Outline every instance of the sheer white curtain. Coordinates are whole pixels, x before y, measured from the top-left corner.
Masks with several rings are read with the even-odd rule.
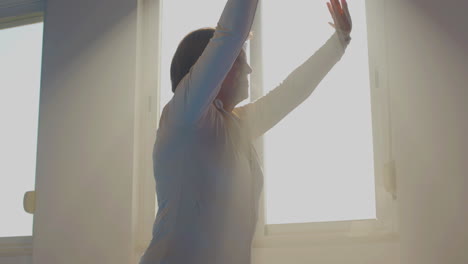
[[[353,23],[352,41],[345,54],[342,58],[322,81],[309,98],[272,129],[265,134],[265,182],[266,224],[317,222],[376,218],[375,204],[374,165],[367,39],[367,29],[364,0],[348,1]],[[288,0],[290,1],[263,1],[263,58],[265,94],[275,87],[325,43],[335,30],[327,22],[333,22],[325,1]]]

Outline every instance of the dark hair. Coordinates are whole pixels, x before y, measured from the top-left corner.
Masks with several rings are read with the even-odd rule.
[[[191,68],[202,54],[209,42],[212,38],[214,36],[215,28],[211,27],[205,27],[193,31],[186,35],[179,44],[173,57],[170,70],[172,88],[172,92],[174,92],[178,85],[185,75],[189,72]],[[249,32],[248,41],[253,37],[253,32]]]
[[[215,32],[215,28],[210,27],[206,27],[191,32],[185,36],[179,44],[174,56],[172,60],[170,71],[172,87],[172,91],[175,92],[176,87],[183,78],[190,70],[190,68],[194,65],[205,49]]]

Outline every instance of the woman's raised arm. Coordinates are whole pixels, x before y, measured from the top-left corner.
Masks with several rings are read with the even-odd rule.
[[[333,67],[342,57],[351,40],[350,34],[352,27],[352,22],[346,1],[342,0],[342,8],[337,0],[331,0],[331,4],[327,3],[330,12],[335,24],[329,24],[337,30],[326,42],[323,46],[301,65],[288,75],[288,77],[269,93],[253,102],[240,107],[235,108],[233,112],[237,114],[250,132],[251,139],[262,135],[275,125],[310,96],[317,86]]]
[[[168,114],[167,118],[176,125],[189,126],[196,124],[205,114],[217,95],[225,78],[239,54],[243,46],[249,35],[258,4],[258,0],[228,0],[215,29],[214,35],[197,61],[192,67],[187,75],[180,81],[173,97],[167,105]]]

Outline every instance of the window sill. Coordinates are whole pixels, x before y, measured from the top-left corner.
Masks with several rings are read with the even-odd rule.
[[[25,256],[32,255],[32,252],[33,240],[32,236],[23,236],[21,237],[0,237],[0,257],[6,257]]]
[[[374,232],[367,234],[356,234],[352,235],[343,233],[317,234],[304,234],[272,235],[254,239],[252,243],[252,248],[296,248],[321,245],[342,245],[380,243],[399,242],[399,233],[393,232]]]

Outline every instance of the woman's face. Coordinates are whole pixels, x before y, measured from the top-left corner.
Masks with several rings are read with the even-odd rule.
[[[220,91],[217,97],[227,106],[232,108],[240,102],[248,98],[248,91],[249,85],[248,80],[248,76],[252,71],[252,69],[247,62],[246,54],[244,49],[242,49],[238,57],[234,63],[230,71],[226,77],[223,83]]]

